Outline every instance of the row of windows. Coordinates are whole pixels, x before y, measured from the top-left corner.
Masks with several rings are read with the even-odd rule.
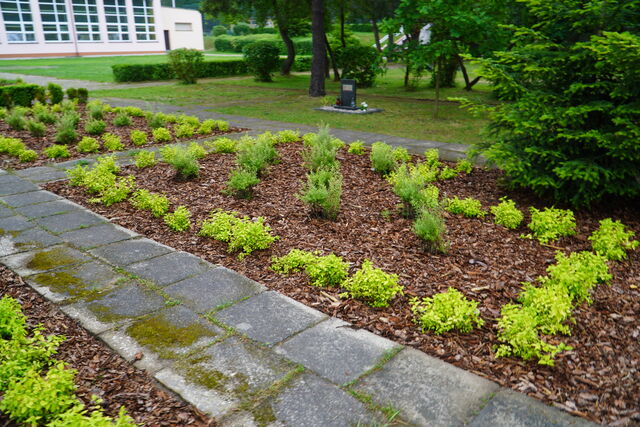
[[[78,41],[95,42],[101,41],[101,36],[98,18],[98,8],[95,0],[71,0],[72,12],[70,17],[67,10],[66,0],[38,0],[44,38],[45,41],[71,41],[70,29],[74,28]],[[0,8],[4,22],[8,41],[12,43],[35,42],[35,32],[31,8],[29,0],[0,0]],[[130,41],[129,24],[125,0],[104,0],[104,9],[108,41]],[[132,0],[136,39],[140,41],[152,41],[156,40],[153,0]]]

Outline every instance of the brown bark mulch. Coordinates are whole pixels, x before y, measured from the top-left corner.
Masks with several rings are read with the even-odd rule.
[[[0,120],[0,136],[12,138],[20,138],[27,147],[38,152],[38,159],[32,162],[22,163],[16,158],[0,152],[0,168],[23,169],[38,166],[42,166],[52,162],[56,163],[86,157],[88,153],[81,153],[76,150],[76,144],[85,136],[93,137],[101,143],[101,135],[89,135],[84,129],[88,116],[84,106],[78,106],[78,112],[81,118],[76,129],[78,136],[77,143],[67,145],[71,157],[54,159],[47,158],[43,153],[44,149],[56,143],[55,138],[56,133],[55,124],[47,125],[45,135],[41,137],[33,137],[28,130],[17,131],[13,129],[4,121]],[[152,130],[144,117],[131,117],[131,125],[119,127],[112,124],[115,113],[110,112],[104,114],[103,120],[106,124],[105,133],[111,133],[120,137],[125,150],[144,148],[159,144],[153,142]],[[200,138],[209,138],[248,130],[243,128],[230,127],[229,131],[215,131],[210,134],[179,138],[175,136],[174,124],[167,124],[167,128],[172,134],[173,140],[167,143],[191,141]],[[137,146],[132,143],[129,135],[132,130],[140,130],[146,132],[148,139],[147,144]],[[109,152],[101,146],[98,154],[105,154]]]
[[[575,349],[558,355],[554,368],[512,358],[495,358],[492,349],[497,343],[495,322],[503,305],[516,299],[524,281],[534,281],[553,262],[557,247],[565,252],[590,250],[589,234],[597,228],[598,220],[608,217],[620,220],[640,238],[640,205],[615,204],[576,212],[578,234],[547,246],[518,236],[528,231],[524,225],[514,232],[493,224],[490,215],[483,219],[470,219],[446,213],[450,249],[447,255],[435,255],[424,252],[418,239],[411,231],[411,221],[401,217],[397,208],[399,201],[385,181],[371,170],[368,157],[339,152],[344,180],[341,210],[336,222],[310,217],[308,209],[296,196],[306,180],[301,155],[301,144],[278,145],[281,162],[271,167],[257,187],[252,200],[239,200],[221,193],[234,162],[233,155],[211,155],[201,161],[202,169],[198,179],[186,182],[177,181],[171,167],[164,163],[142,171],[130,166],[122,172],[134,174],[139,187],[166,193],[174,206],[186,205],[192,213],[193,230],[188,233],[174,233],[148,212],[137,210],[125,202],[109,207],[89,204],[83,191],[60,182],[49,184],[48,189],[86,206],[119,224],[155,240],[230,268],[321,311],[383,336],[412,347],[575,414],[601,423],[632,424],[640,422],[640,249],[630,253],[627,261],[610,264],[612,284],[597,286],[591,306],[584,304],[575,309],[571,336],[550,338],[551,342],[563,341]],[[283,255],[293,248],[337,253],[352,264],[351,273],[367,258],[385,271],[399,274],[401,284],[405,286],[405,296],[397,297],[388,308],[372,308],[359,301],[339,298],[340,289],[323,289],[309,286],[303,275],[279,276],[269,269],[271,257]],[[477,301],[486,325],[468,334],[452,332],[440,336],[422,332],[414,322],[407,302],[411,296],[428,297],[451,286]],[[252,217],[263,216],[280,238],[269,250],[254,253],[241,261],[226,251],[226,244],[196,236],[197,226],[215,208],[234,210]],[[522,210],[550,205],[524,192],[508,192],[498,186],[500,171],[475,169],[473,173],[437,183],[443,196],[475,197],[487,208],[506,195],[514,199]]]
[[[69,318],[53,304],[49,302],[31,288],[18,276],[6,267],[0,266],[0,296],[7,295],[17,299],[21,304],[30,326],[44,324],[45,333],[63,335],[67,338],[60,346],[56,358],[63,360],[72,368],[77,370],[76,383],[78,396],[89,407],[92,394],[102,398],[102,407],[107,415],[116,417],[121,406],[125,406],[129,414],[138,424],[150,426],[217,426],[216,422],[191,405],[186,403],[162,389],[143,371],[133,366],[88,332],[74,320]],[[0,413],[0,425],[12,425],[6,416]]]

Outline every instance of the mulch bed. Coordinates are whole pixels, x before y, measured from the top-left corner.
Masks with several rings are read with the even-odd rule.
[[[16,158],[0,152],[0,168],[5,168],[21,169],[39,166],[54,162],[62,162],[74,159],[87,157],[87,153],[79,153],[76,149],[76,143],[68,145],[70,157],[54,159],[47,158],[42,151],[46,148],[56,143],[55,138],[56,131],[55,124],[47,125],[45,136],[35,137],[30,134],[28,130],[16,131],[9,126],[6,121],[0,120],[0,136],[15,138],[20,138],[27,147],[38,152],[38,159],[32,162],[22,163]],[[131,117],[131,125],[119,127],[112,124],[115,113],[111,112],[104,114],[103,120],[106,124],[105,133],[111,133],[120,137],[125,150],[143,148],[154,145],[152,135],[152,130],[144,117]],[[207,135],[194,135],[193,137],[177,138],[174,130],[175,124],[166,124],[173,136],[173,142],[182,142],[202,138],[208,138],[248,130],[243,128],[230,127],[229,131],[216,131]],[[78,112],[81,117],[76,129],[78,136],[77,143],[85,136],[89,136],[101,141],[101,135],[90,135],[84,131],[84,127],[87,120],[87,113],[83,105],[78,105]],[[148,143],[141,146],[134,145],[130,140],[130,132],[135,129],[143,131],[148,135]],[[102,146],[99,153],[108,153]]]
[[[499,317],[501,306],[514,300],[522,289],[521,282],[532,281],[554,262],[555,246],[565,251],[590,250],[589,234],[598,227],[597,221],[606,217],[618,219],[640,236],[640,210],[620,204],[576,212],[578,234],[548,246],[518,236],[527,232],[526,226],[512,232],[492,223],[490,215],[482,220],[446,214],[450,250],[445,256],[425,253],[418,238],[411,231],[411,221],[400,217],[397,207],[399,201],[385,181],[371,170],[368,157],[348,154],[343,149],[338,155],[344,180],[341,211],[336,222],[309,217],[309,210],[296,196],[306,180],[301,155],[302,144],[278,145],[281,162],[270,169],[257,187],[252,200],[239,200],[220,193],[235,162],[233,155],[211,155],[201,161],[202,167],[199,179],[187,182],[177,181],[171,167],[163,163],[143,171],[130,166],[122,172],[134,174],[139,187],[158,192],[165,192],[174,205],[186,205],[192,213],[192,223],[200,223],[215,208],[233,210],[252,217],[263,216],[280,238],[269,250],[257,252],[240,261],[226,250],[226,244],[189,233],[174,233],[148,212],[137,210],[126,202],[108,207],[90,204],[83,191],[60,182],[49,184],[48,189],[86,206],[119,224],[155,240],[232,269],[321,311],[383,336],[412,347],[575,414],[602,423],[632,424],[640,421],[640,383],[638,379],[640,364],[640,250],[633,251],[625,262],[611,263],[612,285],[599,285],[594,293],[592,305],[583,304],[575,310],[571,337],[557,337],[575,349],[558,355],[555,367],[547,367],[513,358],[494,358],[492,347],[497,344],[495,319]],[[395,299],[390,307],[374,309],[358,301],[339,298],[340,290],[316,288],[308,285],[304,275],[280,276],[269,270],[271,257],[284,255],[292,248],[336,253],[352,263],[351,274],[367,257],[386,271],[399,274],[406,295]],[[451,332],[441,336],[422,332],[412,320],[407,300],[412,296],[428,297],[451,286],[477,301],[486,325],[468,334]],[[437,183],[443,196],[473,197],[481,200],[484,207],[497,204],[503,195],[513,198],[520,208],[551,206],[525,192],[506,192],[498,186],[500,171],[476,169],[472,174]]]
[[[22,305],[23,311],[28,318],[29,326],[44,324],[45,333],[63,335],[68,338],[60,346],[56,358],[63,360],[71,367],[77,370],[76,381],[78,397],[89,406],[91,395],[97,395],[103,400],[102,405],[107,415],[117,417],[120,406],[125,406],[130,416],[138,423],[149,426],[217,426],[216,422],[192,406],[163,390],[143,371],[134,367],[58,309],[55,304],[50,303],[31,288],[18,276],[5,267],[0,266],[0,296],[7,295],[17,299]],[[0,413],[0,425],[13,425],[6,416]]]

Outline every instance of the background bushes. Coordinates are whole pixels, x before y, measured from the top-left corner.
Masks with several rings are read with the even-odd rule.
[[[28,107],[30,107],[42,89],[39,85],[22,83],[20,84],[0,86],[0,106],[9,107],[13,105]]]
[[[276,44],[281,55],[286,55],[287,52],[285,44],[278,38],[273,37],[271,34],[252,34],[254,35],[238,36],[227,36],[223,35],[215,38],[214,44],[216,51],[242,53],[245,46],[258,41],[270,41]],[[297,55],[311,55],[311,38],[300,38],[293,41]]]

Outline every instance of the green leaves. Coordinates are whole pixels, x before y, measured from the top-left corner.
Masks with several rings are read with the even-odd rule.
[[[541,211],[533,207],[530,208],[531,216],[531,220],[528,226],[533,233],[534,237],[544,244],[548,243],[561,237],[574,235],[576,231],[575,219],[572,211],[553,208],[545,208]]]
[[[309,276],[310,284],[314,286],[322,286],[331,287],[341,285],[347,277],[348,273],[349,264],[334,254],[330,254],[325,256],[320,256],[318,252],[314,253],[296,249],[292,249],[286,256],[272,258],[271,269],[282,274],[288,274],[302,270]]]
[[[446,292],[437,294],[432,297],[424,298],[420,300],[417,298],[412,298],[409,303],[416,322],[420,325],[423,331],[430,330],[439,335],[443,333],[454,329],[464,332],[469,332],[475,327],[480,327],[484,324],[484,320],[479,317],[479,313],[477,309],[478,302],[466,299],[462,293],[455,289],[450,287]]]
[[[599,229],[594,231],[589,238],[592,242],[592,248],[596,253],[605,257],[610,260],[620,261],[627,258],[626,251],[636,249],[640,244],[638,240],[631,240],[635,233],[632,231],[625,231],[624,225],[619,221],[614,221],[609,218],[600,221]]]
[[[340,296],[349,296],[363,300],[373,307],[387,307],[392,299],[399,294],[403,294],[403,286],[398,284],[398,276],[395,274],[389,274],[380,269],[374,267],[371,261],[367,259],[363,262],[361,269],[344,282],[343,286],[347,291]]]

